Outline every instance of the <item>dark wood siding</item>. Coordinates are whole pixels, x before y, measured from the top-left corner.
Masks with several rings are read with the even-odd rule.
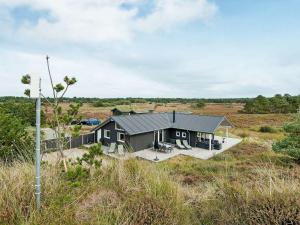
[[[118,142],[117,139],[117,133],[119,132],[126,133],[124,131],[118,130],[115,129],[115,123],[114,121],[110,121],[110,122],[106,124],[103,127],[99,128],[101,129],[101,136],[100,140],[102,144],[108,146],[111,144],[109,143],[116,143],[123,144],[122,142]],[[110,132],[110,139],[104,137],[104,130],[109,130]],[[95,131],[96,139],[97,140],[99,140],[98,137],[98,130]],[[128,140],[128,136],[125,134],[125,138],[126,142]]]
[[[197,132],[184,130],[179,129],[175,129],[171,128],[172,129],[168,129],[166,133],[168,133],[167,143],[168,142],[175,144],[175,140],[178,139],[183,140],[187,140],[189,144],[193,147],[197,146],[196,145],[197,137]],[[176,135],[176,131],[179,131],[180,133],[180,137],[177,137]],[[186,134],[186,138],[182,137],[182,133],[185,132]]]
[[[154,136],[154,132],[147,132],[149,133],[144,133],[130,136],[130,140],[129,142],[134,151],[142,150],[144,149],[151,148],[153,146]]]
[[[125,135],[126,145],[130,146],[131,147],[133,151],[137,151],[145,149],[150,148],[153,146],[154,138],[154,131],[130,136],[128,135],[123,131],[117,130],[115,128],[115,123],[114,121],[110,121],[102,127],[101,128],[101,136],[100,140],[102,144],[108,146],[112,143],[117,143],[118,145],[117,136],[117,132],[121,132],[125,133]],[[188,142],[192,147],[196,147],[197,139],[197,132],[171,128],[169,129],[165,129],[164,131],[165,141],[174,144],[176,139],[184,140],[184,139],[188,141]],[[105,138],[104,135],[104,130],[110,130],[110,139]],[[97,141],[98,139],[98,130],[95,131],[95,137]],[[180,131],[180,137],[176,137],[176,131]],[[182,137],[182,132],[186,132],[186,137]],[[124,144],[120,142],[119,142],[119,144]]]

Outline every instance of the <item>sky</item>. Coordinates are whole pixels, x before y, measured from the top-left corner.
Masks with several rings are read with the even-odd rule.
[[[67,96],[108,98],[113,97],[162,97],[209,98],[253,97],[259,95],[272,96],[278,93],[285,94],[300,95],[300,0],[87,0],[83,1],[75,0],[0,0],[0,96],[22,96],[25,88],[20,82],[20,77],[26,73],[41,75],[43,95],[49,96],[51,92],[45,57],[50,55],[50,64],[55,83],[60,83],[65,75],[77,77],[78,83],[70,89]]]

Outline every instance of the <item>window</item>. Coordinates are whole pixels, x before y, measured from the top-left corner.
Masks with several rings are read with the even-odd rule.
[[[182,132],[182,137],[185,138],[186,138],[186,132]]]
[[[104,137],[108,139],[110,139],[110,130],[104,130]]]
[[[119,142],[125,142],[125,134],[123,133],[118,132],[117,134],[117,138]]]
[[[115,129],[118,130],[125,130],[123,128],[116,123],[115,124]]]
[[[176,131],[176,137],[180,137],[180,131]]]

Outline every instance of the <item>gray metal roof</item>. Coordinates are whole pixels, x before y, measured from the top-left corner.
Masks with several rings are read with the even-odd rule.
[[[150,113],[148,114],[138,114],[130,115],[112,116],[111,119],[121,126],[128,134],[132,135],[142,133],[150,132],[155,130],[171,128],[188,130],[191,131],[210,133],[214,133],[217,128],[221,125],[224,126],[228,126],[232,127],[232,124],[223,116],[208,116],[196,115],[181,113],[175,113],[175,123],[173,123],[173,113]]]
[[[121,126],[127,132],[131,135],[140,133],[144,133],[156,130],[162,129],[166,129],[171,127],[171,124],[167,113],[152,113],[148,114],[136,114],[132,115],[116,116],[112,116],[112,120],[113,120]]]

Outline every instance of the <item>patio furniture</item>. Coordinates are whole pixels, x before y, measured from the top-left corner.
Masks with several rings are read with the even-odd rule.
[[[124,149],[123,145],[118,145],[118,154],[124,156],[125,155],[124,150]]]
[[[196,145],[197,147],[205,149],[209,149],[209,142],[208,142],[202,141],[204,142],[198,142]]]
[[[188,144],[187,140],[183,140],[182,142],[186,149],[192,149],[192,147]]]
[[[173,148],[171,144],[162,142],[160,142],[159,145],[159,150],[164,152],[168,153],[172,152]]]
[[[115,153],[116,145],[116,143],[112,143],[111,142],[110,147],[108,151],[108,153]]]
[[[176,146],[181,149],[185,149],[185,148],[182,144],[180,139],[176,139]]]
[[[221,150],[222,148],[222,144],[220,143],[216,143],[218,144],[214,144],[213,149],[217,150]]]

